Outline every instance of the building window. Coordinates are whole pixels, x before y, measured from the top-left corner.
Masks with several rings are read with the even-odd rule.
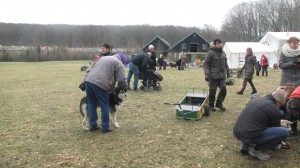
[[[203,44],[202,47],[203,50],[208,50],[208,45],[207,44]]]
[[[186,49],[186,43],[181,43],[181,49]]]

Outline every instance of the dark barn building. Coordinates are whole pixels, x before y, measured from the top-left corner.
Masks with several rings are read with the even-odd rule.
[[[188,62],[194,62],[196,58],[197,59],[201,59],[201,61],[203,61],[207,52],[209,48],[209,42],[199,34],[195,32],[194,32],[192,33],[191,33],[180,41],[171,47],[170,50],[172,51],[172,55],[173,59],[178,59],[180,53],[184,53],[187,57],[188,58]]]
[[[154,51],[156,52],[156,56],[159,57],[161,53],[162,54],[164,55],[162,56],[167,56],[168,54],[169,49],[171,46],[167,41],[158,36],[157,36],[150,41],[150,42],[143,46],[143,52],[146,52],[148,50],[148,46],[152,44],[154,47]]]

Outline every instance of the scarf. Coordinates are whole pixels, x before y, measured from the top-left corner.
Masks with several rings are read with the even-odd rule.
[[[283,45],[282,50],[283,54],[287,57],[295,57],[300,55],[300,47],[299,45],[297,49],[293,49],[289,46],[288,42],[287,44]]]
[[[223,51],[223,49],[221,48],[212,48],[212,50],[218,53],[222,53]]]

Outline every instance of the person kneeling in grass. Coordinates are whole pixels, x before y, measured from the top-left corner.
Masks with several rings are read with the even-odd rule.
[[[271,148],[280,149],[282,140],[283,141],[288,137],[289,133],[287,128],[280,127],[283,125],[292,124],[289,121],[281,119],[281,114],[278,108],[286,103],[286,98],[287,94],[285,90],[279,87],[277,90],[267,96],[251,100],[245,107],[241,112],[237,120],[233,129],[233,133],[237,139],[241,141],[241,153],[247,153],[261,160],[267,160],[271,158],[265,151]]]

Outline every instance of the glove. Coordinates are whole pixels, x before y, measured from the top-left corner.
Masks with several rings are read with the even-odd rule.
[[[83,91],[85,91],[85,83],[83,81],[79,86],[79,88]]]
[[[210,78],[205,77],[205,81],[207,81],[208,83],[209,79]]]

